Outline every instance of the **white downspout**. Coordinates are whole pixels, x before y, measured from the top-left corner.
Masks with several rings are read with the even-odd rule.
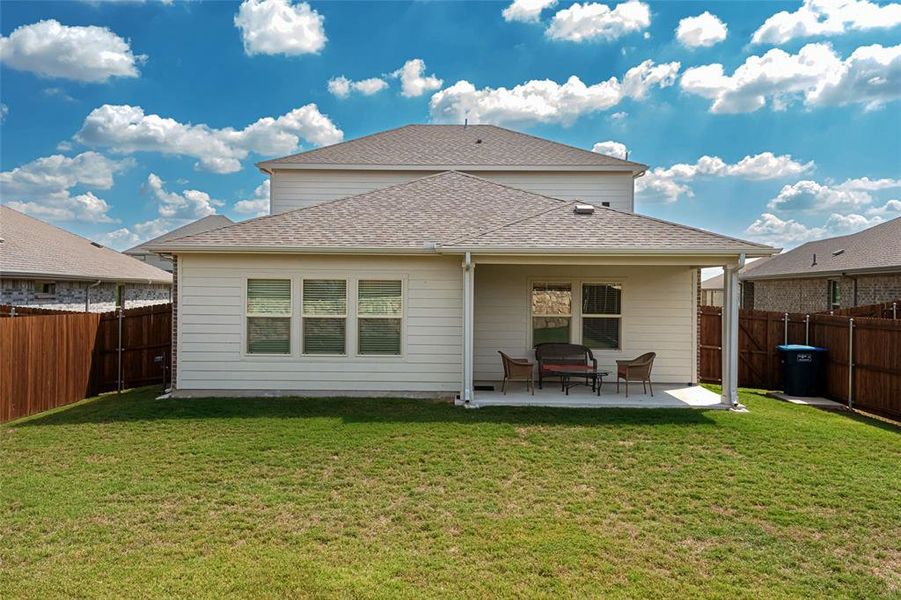
[[[463,271],[464,294],[463,303],[463,381],[461,399],[463,406],[474,407],[473,380],[473,351],[474,325],[473,320],[474,312],[473,308],[474,300],[474,270],[475,266],[472,262],[470,252],[466,252],[462,263]]]

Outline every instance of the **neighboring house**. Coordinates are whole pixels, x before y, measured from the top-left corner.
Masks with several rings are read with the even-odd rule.
[[[503,378],[498,349],[514,356],[529,356],[535,342],[557,340],[586,344],[594,349],[601,368],[615,372],[615,360],[655,351],[654,381],[688,384],[697,381],[697,315],[699,267],[726,266],[730,284],[743,258],[771,255],[776,249],[633,213],[633,180],[648,167],[492,126],[413,125],[259,164],[271,177],[271,215],[148,247],[176,256],[175,389],[176,395],[261,393],[459,396],[459,401],[478,403],[477,386],[493,384]],[[737,303],[730,303],[724,347],[724,402],[735,404]]]
[[[232,220],[225,216],[216,214],[207,216],[190,223],[124,251],[123,253],[148,264],[171,273],[173,269],[172,261],[169,257],[148,251],[146,246],[193,234],[200,233],[233,224]]]
[[[856,233],[807,243],[783,254],[775,256],[764,264],[740,275],[746,296],[753,295],[753,308],[760,310],[796,312],[821,312],[843,308],[901,300],[901,217]]]
[[[170,302],[173,277],[168,273],[86,239],[4,206],[0,206],[0,304],[98,312],[113,310],[119,304],[127,308],[159,303]]]
[[[724,296],[724,276],[722,273],[701,281],[701,305],[710,306],[722,307]],[[753,286],[749,286],[747,294],[744,286],[740,280],[739,285],[739,295],[741,308],[749,309],[753,308]],[[741,279],[744,274],[766,262],[770,257],[765,257],[748,262],[740,271],[739,278]]]

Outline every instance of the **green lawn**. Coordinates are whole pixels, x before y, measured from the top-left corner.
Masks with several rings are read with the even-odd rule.
[[[536,596],[901,598],[901,436],[898,429],[881,422],[781,403],[747,391],[741,395],[750,413],[678,410],[459,409],[445,404],[400,400],[225,399],[154,400],[154,390],[138,390],[119,397],[110,396],[0,427],[0,593],[1,597],[168,596],[341,597]]]

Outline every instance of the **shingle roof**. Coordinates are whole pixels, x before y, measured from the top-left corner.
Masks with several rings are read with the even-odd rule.
[[[802,277],[836,273],[889,270],[896,269],[901,271],[901,216],[857,233],[806,243],[788,252],[775,256],[766,263],[746,274],[742,274],[740,278],[750,280],[797,276]]]
[[[231,219],[223,215],[214,214],[202,218],[187,224],[155,238],[146,241],[123,252],[124,254],[135,255],[140,255],[149,253],[147,246],[153,244],[196,234],[230,225],[234,223]]]
[[[722,290],[724,287],[724,278],[723,274],[720,274],[701,281],[701,288],[704,289]],[[745,266],[740,272],[740,278],[745,274],[754,269],[764,264],[768,261],[772,259],[772,257],[762,257],[749,262]]]
[[[525,251],[533,250],[578,249],[583,251],[624,249],[651,250],[714,250],[759,249],[765,254],[769,247],[614,209],[597,207],[592,215],[576,215],[573,210],[576,204],[499,184],[468,174],[448,171],[363,194],[244,222],[161,244],[156,248],[162,250],[220,249],[224,251],[247,249],[311,250],[340,249],[422,250],[432,243],[446,247],[480,249],[516,248]]]
[[[575,167],[640,172],[647,169],[646,165],[616,158],[492,125],[409,125],[402,127],[280,158],[259,163],[261,169],[292,168],[340,165],[373,167],[382,166],[402,166],[445,169],[452,168],[506,167],[513,168],[550,168]]]
[[[0,273],[5,276],[26,276],[117,281],[134,281],[160,283],[172,283],[171,274],[113,250],[94,244],[89,240],[18,212],[6,206],[0,206]]]

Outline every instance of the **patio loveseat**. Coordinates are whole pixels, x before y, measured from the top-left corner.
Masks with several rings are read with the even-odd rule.
[[[543,389],[543,376],[559,377],[558,373],[553,373],[553,367],[579,365],[593,368],[596,372],[598,363],[589,347],[576,344],[554,342],[538,343],[534,349],[538,367],[539,389]]]

